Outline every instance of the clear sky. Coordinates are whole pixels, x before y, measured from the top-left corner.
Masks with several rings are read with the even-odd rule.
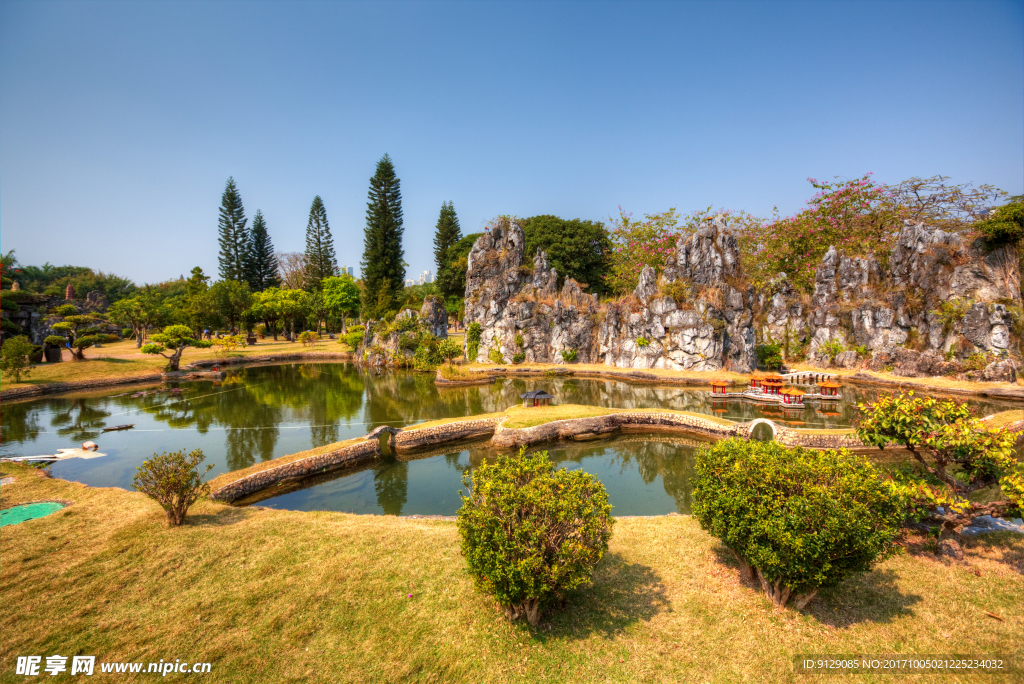
[[[676,207],[683,212],[715,205],[767,215],[776,204],[783,213],[796,212],[813,193],[805,178],[855,177],[871,170],[881,182],[943,173],[957,182],[992,183],[1017,195],[1024,187],[1024,3],[988,1],[722,2],[55,2],[2,0],[0,12],[0,248],[15,249],[22,264],[80,264],[150,283],[184,274],[197,265],[216,277],[218,204],[228,175],[236,179],[249,218],[261,208],[277,250],[302,251],[310,203],[318,193],[325,203],[340,263],[359,267],[369,179],[380,156],[390,153],[402,183],[408,277],[433,268],[432,235],[442,201],[453,200],[464,233],[475,232],[499,213],[607,220],[620,206],[638,215]]]

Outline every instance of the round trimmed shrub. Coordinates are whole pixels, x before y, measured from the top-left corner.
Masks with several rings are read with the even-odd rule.
[[[525,618],[532,627],[537,625],[544,610],[560,599],[565,591],[588,584],[594,567],[607,550],[613,523],[605,487],[591,475],[577,470],[556,469],[545,451],[527,454],[523,448],[517,456],[502,455],[494,464],[484,463],[463,478],[470,494],[463,496],[458,518],[462,552],[478,589],[493,595],[510,620]]]
[[[845,451],[820,451],[785,447],[775,442],[751,442],[729,438],[699,451],[692,486],[693,513],[704,529],[717,538],[736,556],[746,579],[757,578],[769,599],[780,609],[793,597],[799,610],[822,588],[836,585],[852,573],[869,570],[872,564],[896,553],[894,542],[907,509],[903,495],[891,482],[882,480],[877,470],[864,458],[854,456]]]

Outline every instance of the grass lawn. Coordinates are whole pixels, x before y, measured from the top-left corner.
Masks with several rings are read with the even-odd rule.
[[[1013,654],[1019,650],[1022,621],[1022,540],[1003,534],[966,542],[966,564],[947,564],[924,552],[919,539],[908,540],[910,551],[821,594],[802,612],[775,612],[759,592],[741,583],[732,561],[692,518],[678,516],[618,520],[609,552],[597,567],[593,586],[572,593],[564,610],[546,615],[539,629],[506,622],[487,598],[476,592],[463,566],[454,522],[233,507],[203,500],[180,529],[167,529],[160,507],[140,494],[55,480],[25,466],[3,464],[1,474],[17,478],[3,488],[4,504],[46,499],[72,500],[75,505],[48,517],[4,528],[0,537],[2,610],[0,614],[0,682],[25,681],[13,672],[17,655],[96,655],[98,661],[212,661],[211,682],[793,682],[792,656],[812,653]],[[817,676],[812,681],[891,682],[892,676]],[[122,675],[116,681],[153,681],[153,674]],[[926,681],[975,681],[977,677],[929,677]],[[1014,676],[988,675],[984,682],[1018,681]]]

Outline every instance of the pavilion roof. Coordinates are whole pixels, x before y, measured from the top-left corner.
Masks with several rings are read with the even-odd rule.
[[[554,397],[543,390],[533,390],[520,395],[520,398],[527,399],[553,399]]]

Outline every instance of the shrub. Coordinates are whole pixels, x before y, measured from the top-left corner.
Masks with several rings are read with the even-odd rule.
[[[20,309],[19,305],[7,295],[9,294],[5,292],[1,298],[0,296],[0,309],[13,313],[19,311]]]
[[[693,513],[703,528],[716,537],[735,555],[747,580],[756,577],[767,596],[779,610],[793,597],[799,610],[822,588],[836,585],[853,572],[869,570],[872,564],[893,554],[900,525],[904,517],[905,503],[897,488],[882,479],[867,459],[853,456],[846,452],[789,449],[775,442],[752,442],[728,438],[698,452],[693,483]]]
[[[995,210],[987,220],[978,221],[975,225],[976,230],[983,236],[987,246],[991,249],[1006,244],[1015,244],[1024,239],[1024,196],[1016,196],[1011,198],[1011,202]]]
[[[23,334],[22,328],[6,318],[0,318],[0,329],[6,334],[10,336],[17,336]]]
[[[693,289],[692,285],[688,280],[678,279],[669,283],[664,281],[660,283],[660,291],[661,295],[669,297],[678,304],[684,304],[691,301],[693,296]]]
[[[515,346],[521,349],[524,347],[524,339],[521,334],[517,333],[514,338]]]
[[[51,335],[44,338],[44,343],[49,345],[54,346],[64,347],[67,342],[67,338],[61,336],[55,335]]]
[[[938,308],[932,312],[943,325],[943,334],[947,335],[954,329],[955,325],[961,321],[973,305],[973,300],[964,300],[957,298],[954,298],[942,301]]]
[[[121,331],[121,336],[126,339],[130,337],[133,333],[134,331],[130,328],[123,328]]]
[[[451,364],[452,359],[462,355],[462,348],[460,344],[451,338],[445,338],[438,344],[438,352],[440,356]]]
[[[494,346],[489,350],[488,354],[488,358],[492,363],[499,364],[505,364],[506,362],[502,353],[499,346]]]
[[[872,354],[868,347],[864,345],[859,345],[852,348],[860,357],[866,359],[870,359]]]
[[[479,350],[479,346],[482,336],[482,328],[481,324],[477,322],[473,322],[466,328],[467,352],[467,357],[470,362],[476,361]]]
[[[212,341],[214,346],[220,347],[221,351],[228,352],[233,350],[245,343],[245,339],[243,335],[239,335],[235,336],[226,336]],[[300,335],[300,340],[302,340],[302,336]],[[307,333],[303,333],[304,336]]]
[[[953,505],[943,521],[944,527],[956,529],[982,513],[1003,514],[1012,507],[1020,507],[1024,502],[1018,483],[1024,475],[1024,465],[1014,458],[1015,434],[1005,429],[984,429],[984,424],[975,418],[966,402],[916,397],[913,391],[881,397],[871,404],[857,404],[860,414],[856,429],[858,436],[864,444],[884,448],[892,443],[904,447],[927,472],[946,486]],[[968,495],[998,483],[1009,500],[981,504],[968,501]],[[917,502],[919,509],[933,507],[935,495],[931,490],[917,487],[922,497]]]
[[[593,568],[607,550],[613,523],[605,487],[591,475],[579,470],[556,469],[548,459],[546,451],[527,455],[524,448],[517,456],[501,455],[493,466],[485,462],[463,477],[469,491],[458,514],[462,553],[478,589],[493,595],[509,619],[515,620],[525,616],[530,625],[536,626],[543,612],[561,598],[563,592],[589,583]]]
[[[562,349],[561,354],[562,358],[565,363],[570,363],[574,362],[577,358],[577,351],[574,349]]]
[[[421,343],[418,335],[412,334],[404,334],[400,336],[398,343],[399,348],[411,351],[413,351],[420,347]]]
[[[28,376],[31,372],[31,356],[35,349],[26,336],[20,335],[5,341],[0,349],[0,371],[5,377],[12,378],[15,383],[21,382],[21,375]]]
[[[354,350],[356,350],[363,340],[364,336],[364,330],[355,330],[346,334],[342,339],[346,344]]]
[[[313,347],[319,339],[319,334],[312,331],[303,331],[298,337],[299,342],[308,347]]]
[[[650,342],[645,337],[640,337],[636,338],[635,342],[637,346],[642,348],[649,346]]]
[[[441,357],[438,351],[437,345],[432,339],[428,342],[425,342],[419,345],[414,352],[413,363],[414,369],[420,371],[433,371],[441,362]]]
[[[846,350],[844,346],[839,340],[832,339],[820,344],[817,349],[818,353],[826,356],[829,362],[833,362],[836,356]]]
[[[154,499],[164,508],[169,526],[177,526],[182,524],[189,508],[201,496],[209,493],[209,485],[202,482],[202,477],[214,467],[210,463],[202,474],[198,473],[197,466],[205,459],[202,450],[197,449],[186,455],[184,450],[156,455],[145,461],[138,468],[132,484],[135,489]]]
[[[766,343],[756,347],[755,352],[757,357],[758,365],[767,370],[779,370],[783,364],[782,352],[781,345],[777,343]]]
[[[514,364],[519,364],[524,362],[526,357],[525,352],[521,351],[516,351],[518,352],[514,353],[511,362]]]

